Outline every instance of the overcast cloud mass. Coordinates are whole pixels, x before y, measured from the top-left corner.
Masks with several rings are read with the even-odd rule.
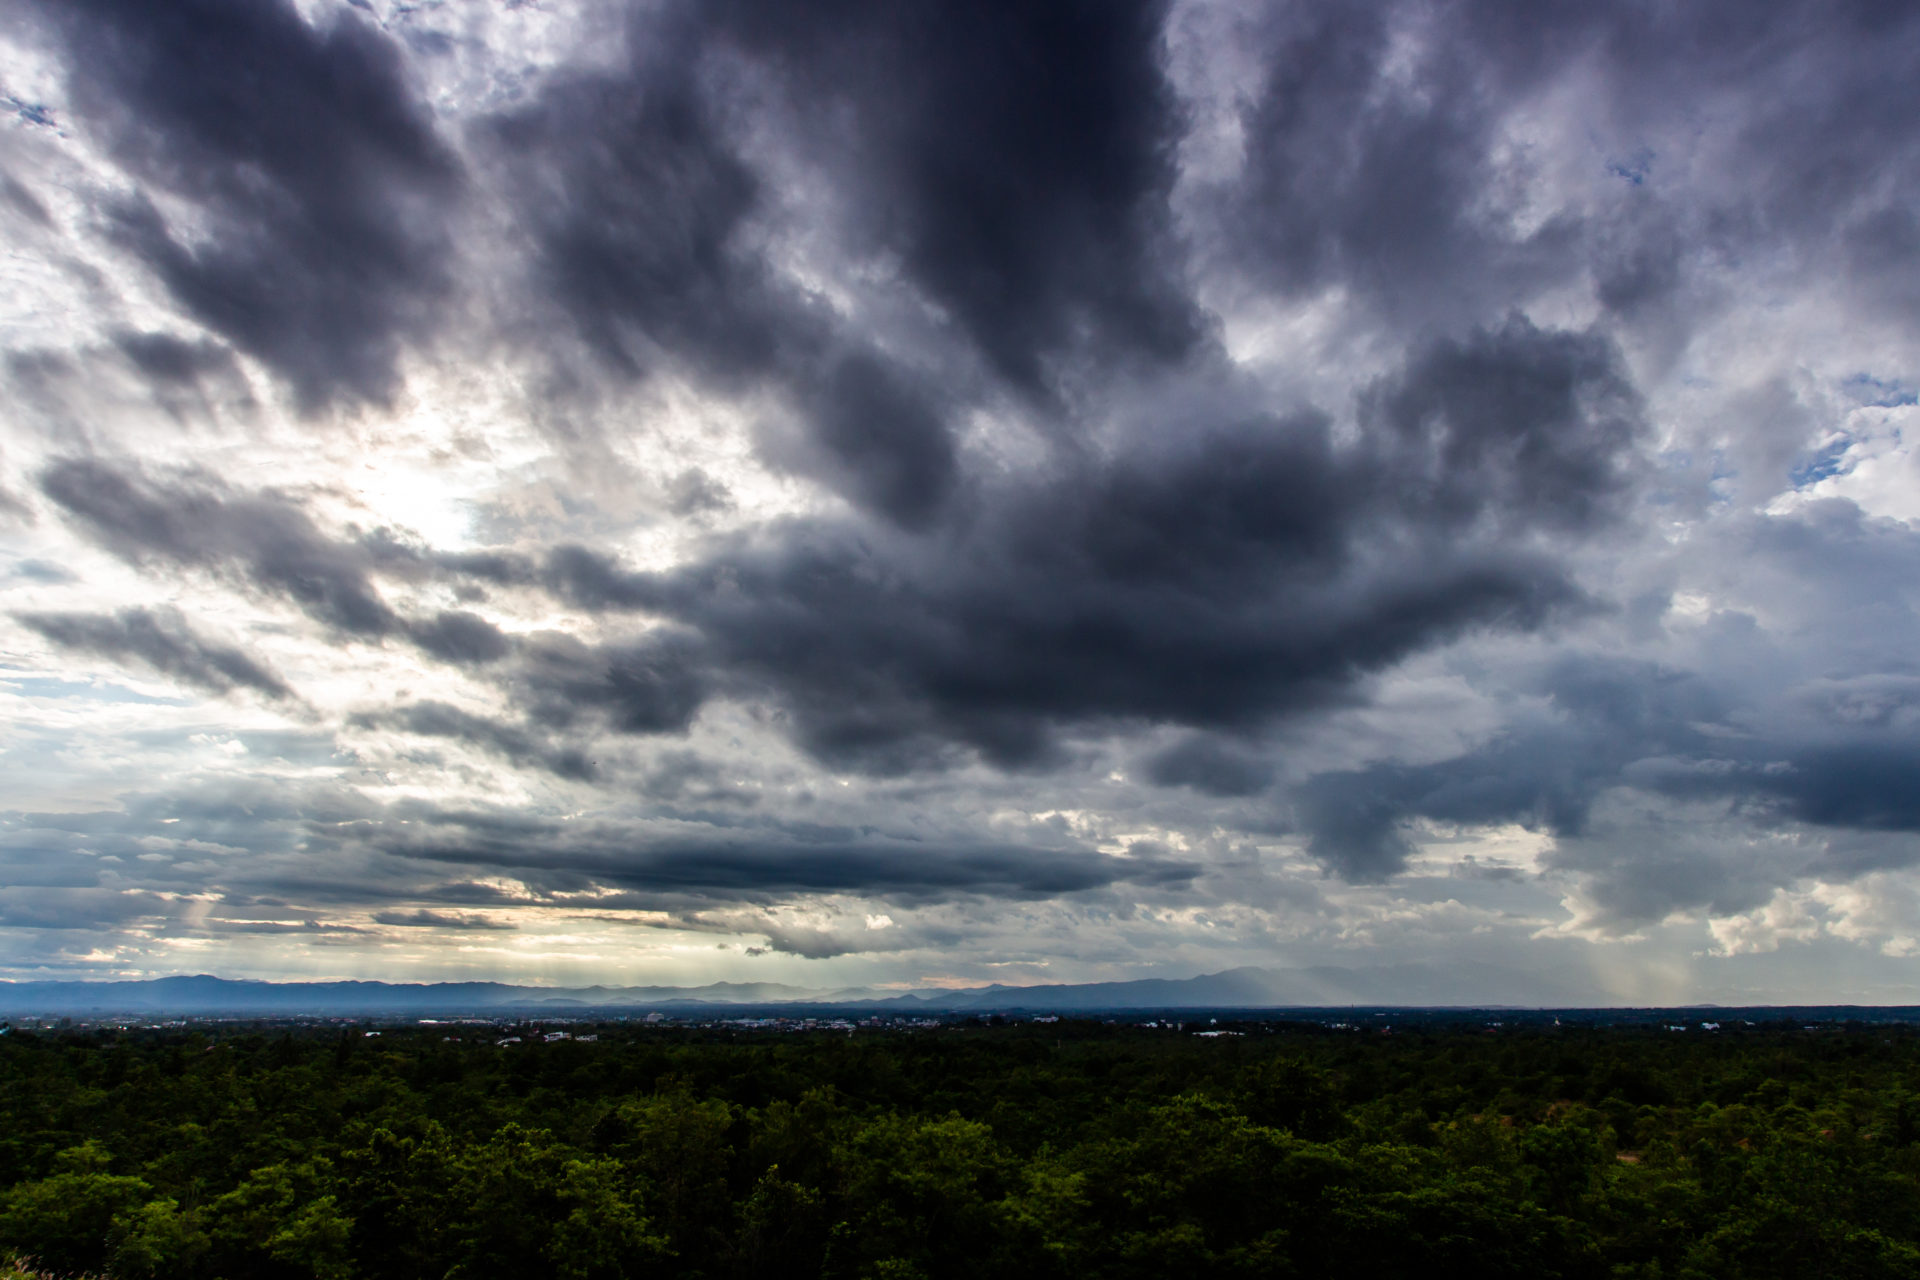
[[[490,977],[519,982],[937,984],[1175,977],[1239,965],[1423,966],[1512,975],[1488,1000],[1575,989],[1597,1002],[1920,1001],[1920,9],[1871,3],[1263,3],[470,0],[0,0],[0,976]]]

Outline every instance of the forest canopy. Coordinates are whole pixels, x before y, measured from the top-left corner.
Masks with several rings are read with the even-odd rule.
[[[615,1277],[1086,1277],[1090,1276],[1913,1277],[1920,1269],[1920,1038],[1905,1026],[1699,1028],[1443,1025],[1350,1030],[1250,1023],[1236,1036],[1072,1022],[803,1035],[608,1025],[595,1040],[508,1036],[492,1026],[13,1033],[0,1038],[0,1257],[44,1273],[263,1280],[498,1276]]]

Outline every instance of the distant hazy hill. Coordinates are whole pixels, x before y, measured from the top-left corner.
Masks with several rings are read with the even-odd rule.
[[[134,981],[94,982],[33,981],[0,985],[0,1014],[211,1013],[285,1013],[370,1014],[456,1012],[692,1003],[717,1005],[778,1003],[821,999],[822,992],[771,983],[716,983],[701,987],[636,987],[536,988],[489,982],[402,984],[367,981],[269,983],[198,975]]]
[[[0,984],[0,1015],[211,1014],[410,1014],[656,1008],[678,1013],[710,1008],[807,1004],[877,1008],[889,1011],[1075,1011],[1141,1009],[1378,1006],[1571,1006],[1595,1003],[1594,993],[1543,975],[1478,964],[1441,967],[1406,965],[1361,969],[1324,966],[1296,969],[1239,968],[1192,978],[1015,987],[1005,985],[893,995],[866,989],[818,990],[771,983],[716,983],[698,987],[631,987],[537,988],[487,982],[400,984],[367,981],[290,983],[228,980],[205,975],[118,982],[40,981]]]
[[[933,1009],[1061,1010],[1379,1006],[1568,1006],[1594,1002],[1594,993],[1538,975],[1524,974],[1490,965],[1474,964],[1443,968],[1411,965],[1359,969],[1325,966],[1285,970],[1244,967],[1188,979],[1149,979],[1121,982],[1018,987],[998,986],[904,997],[894,1003]]]

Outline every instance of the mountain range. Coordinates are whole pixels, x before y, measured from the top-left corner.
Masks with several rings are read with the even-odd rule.
[[[772,983],[716,983],[694,987],[646,986],[535,987],[486,982],[403,984],[374,981],[271,982],[198,975],[123,981],[33,981],[0,983],[0,1016],[75,1016],[125,1014],[394,1016],[404,1014],[586,1011],[697,1013],[703,1010],[805,1006],[871,1009],[887,1013],[1225,1008],[1574,1006],[1595,1003],[1593,992],[1554,977],[1481,964],[1446,966],[1399,965],[1360,969],[1329,966],[1283,969],[1244,967],[1191,978],[927,990],[902,993],[874,988],[815,989]]]

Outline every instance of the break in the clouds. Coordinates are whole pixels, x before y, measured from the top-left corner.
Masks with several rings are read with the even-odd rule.
[[[1453,965],[1604,999],[1909,999],[1920,942],[1920,525],[1920,16],[1876,4],[768,3],[388,4],[381,0],[17,0],[0,11],[0,349],[0,686],[9,700],[0,837],[0,968],[10,973],[344,975],[666,982],[760,977],[825,986],[1090,979],[1254,964]]]

